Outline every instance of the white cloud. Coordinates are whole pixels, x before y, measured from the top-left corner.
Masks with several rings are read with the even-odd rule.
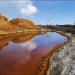
[[[0,1],[0,8],[2,12],[3,8],[5,10],[5,8],[10,10],[11,12],[12,10],[15,12],[18,12],[18,15],[21,15],[23,17],[28,17],[34,15],[36,13],[37,13],[38,10],[37,9],[33,4],[33,1],[29,0],[9,0],[5,1]],[[4,11],[7,13],[8,11]],[[15,10],[16,10],[17,11],[15,11]],[[13,8],[12,8],[12,7],[13,7]],[[14,8],[14,10],[13,9]]]
[[[37,9],[33,4],[31,0],[27,0],[25,1],[18,1],[17,4],[20,9],[20,12],[21,16],[26,17],[28,17],[34,15],[36,13],[37,13],[38,10]]]
[[[37,12],[37,8],[32,5],[29,5],[25,8],[21,8],[21,10],[20,11],[22,16],[26,16],[24,17],[30,16],[36,13]]]
[[[26,41],[28,42],[17,44],[20,45],[22,47],[26,47],[27,49],[27,50],[31,51],[35,49],[36,47],[37,49],[37,44],[36,43],[31,41]]]

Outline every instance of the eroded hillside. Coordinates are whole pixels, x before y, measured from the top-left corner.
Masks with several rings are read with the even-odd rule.
[[[37,31],[41,30],[41,28],[33,23],[32,21],[24,19],[17,18],[10,20],[12,21],[8,21],[8,19],[4,16],[0,16],[0,34],[5,34],[14,33],[25,32],[27,30],[31,31],[29,30],[33,31]]]
[[[12,25],[18,28],[19,26],[21,29],[32,30],[40,30],[40,27],[34,24],[32,21],[24,19],[16,18],[14,20],[13,18],[10,22]]]

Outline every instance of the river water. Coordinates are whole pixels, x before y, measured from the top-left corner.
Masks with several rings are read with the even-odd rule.
[[[67,38],[59,34],[52,32],[47,32],[49,33],[41,34],[35,33],[31,33],[19,35],[18,36],[16,35],[13,36],[15,37],[11,36],[2,36],[2,38],[0,40],[0,75],[35,75],[35,73],[39,64],[38,64],[41,58],[45,56],[50,52],[51,48],[56,46],[64,44],[64,42],[68,41],[65,39]]]

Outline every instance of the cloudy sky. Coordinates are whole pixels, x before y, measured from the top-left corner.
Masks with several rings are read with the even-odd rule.
[[[3,15],[7,16],[9,19],[9,20],[16,17],[21,18],[23,18],[31,20],[36,24],[62,24],[75,23],[75,1],[73,0],[68,1],[70,0],[0,0],[0,13]]]

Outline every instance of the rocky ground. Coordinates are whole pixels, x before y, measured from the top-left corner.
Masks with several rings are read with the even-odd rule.
[[[70,42],[65,45],[61,48],[60,48],[59,52],[54,53],[50,59],[49,62],[49,66],[47,72],[47,74],[45,75],[75,75],[75,35],[72,35],[72,42]]]

